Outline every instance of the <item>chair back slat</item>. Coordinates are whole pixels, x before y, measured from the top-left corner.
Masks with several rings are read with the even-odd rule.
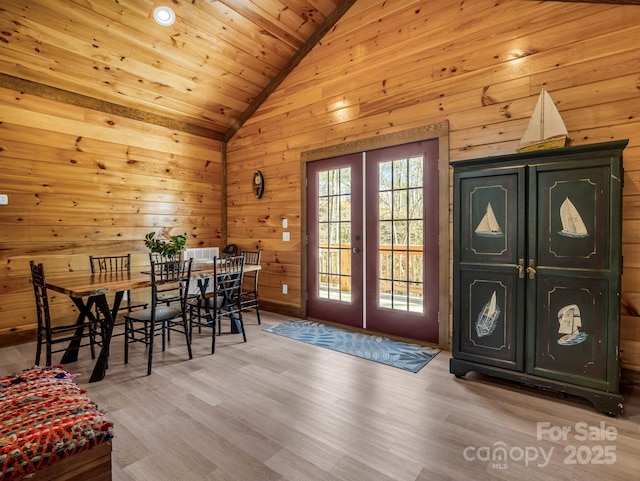
[[[91,267],[91,273],[122,272],[130,272],[130,262],[131,254],[125,254],[127,255],[109,256],[89,256]]]
[[[261,261],[262,250],[260,249],[256,251],[242,250],[240,255],[245,256],[245,265],[260,265]]]
[[[129,254],[106,256],[89,256],[91,271],[94,274],[105,274],[117,272],[131,272],[131,254]],[[139,308],[146,308],[147,304],[143,302],[133,303],[132,304],[131,291],[127,289],[126,301],[126,305],[120,306],[118,310],[131,312],[132,309]],[[95,315],[100,316],[98,309]]]
[[[181,252],[182,253],[171,256],[164,256],[158,253],[149,253],[149,258],[150,262],[161,263],[161,262],[165,262],[178,261],[183,260],[183,253]]]
[[[246,279],[244,292],[245,294],[250,293],[254,294],[257,298],[258,280],[259,270],[255,270],[250,272],[245,273],[245,279]],[[260,266],[261,262],[261,258],[262,250],[260,249],[256,251],[241,250],[241,254],[245,259],[245,266],[250,265],[256,266]]]
[[[234,257],[214,258],[213,266],[214,272],[214,280],[215,284],[214,289],[216,300],[222,298],[222,307],[231,308],[236,303],[239,310],[240,304],[240,295],[244,270],[245,257],[241,256],[232,256]]]
[[[30,262],[31,271],[37,314],[38,325],[50,329],[51,323],[48,297],[45,278],[44,267],[42,263],[37,264],[33,261]]]
[[[259,270],[254,270],[245,273],[243,281],[244,284],[241,296],[241,303],[243,310],[255,309],[257,318],[259,325],[261,322],[259,309],[258,284]],[[245,266],[250,265],[260,266],[262,250],[258,249],[257,251],[242,250],[241,253],[245,258]]]
[[[183,309],[186,308],[186,302],[187,301],[193,260],[191,258],[185,261],[179,260],[172,260],[161,262],[151,261],[152,293],[152,301],[154,310],[158,304],[166,303],[166,296],[171,295],[179,297]]]

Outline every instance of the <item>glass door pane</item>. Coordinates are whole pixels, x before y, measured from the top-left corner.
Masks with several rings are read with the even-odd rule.
[[[379,307],[404,311],[423,312],[424,285],[423,280],[423,255],[424,247],[423,224],[423,173],[424,155],[378,162],[378,219],[379,239],[378,250],[377,299]]]
[[[351,167],[326,170],[318,173],[318,195],[317,200],[319,216],[318,223],[318,229],[320,236],[318,247],[318,298],[351,302]]]

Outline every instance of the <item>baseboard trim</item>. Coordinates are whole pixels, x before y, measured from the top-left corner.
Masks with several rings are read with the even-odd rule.
[[[302,310],[300,307],[296,307],[284,304],[275,303],[267,301],[260,300],[260,310],[268,311],[273,313],[285,315],[297,318],[302,318]]]
[[[627,385],[640,386],[640,371],[637,371],[625,368],[622,368],[621,373],[621,385]]]

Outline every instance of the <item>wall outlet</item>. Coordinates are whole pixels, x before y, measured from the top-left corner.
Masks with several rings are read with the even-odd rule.
[[[0,194],[0,205],[7,205],[8,203],[8,196],[4,194]]]
[[[282,287],[282,293],[284,294],[288,294],[288,286],[287,284],[283,284]]]
[[[283,232],[283,238],[282,236],[283,241],[288,242],[290,241],[290,232]]]

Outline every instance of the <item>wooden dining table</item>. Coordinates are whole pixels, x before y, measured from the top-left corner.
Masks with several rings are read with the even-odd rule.
[[[92,372],[89,382],[101,381],[105,376],[108,365],[109,349],[116,316],[125,292],[131,290],[151,287],[152,283],[150,272],[112,272],[102,273],[80,272],[68,272],[70,273],[48,275],[46,279],[47,289],[67,295],[78,309],[79,313],[77,323],[80,329],[84,329],[84,322],[86,318],[92,319],[94,315],[92,311],[94,305],[100,310],[104,324],[104,336],[101,349]],[[197,263],[191,273],[192,279],[198,280],[199,286],[206,286],[208,282],[202,282],[213,276],[213,269],[205,263]],[[63,355],[61,362],[63,364],[77,361],[80,344],[80,340],[72,340]],[[247,265],[243,272],[260,270],[260,266]],[[113,295],[113,303],[109,306],[108,296]]]

